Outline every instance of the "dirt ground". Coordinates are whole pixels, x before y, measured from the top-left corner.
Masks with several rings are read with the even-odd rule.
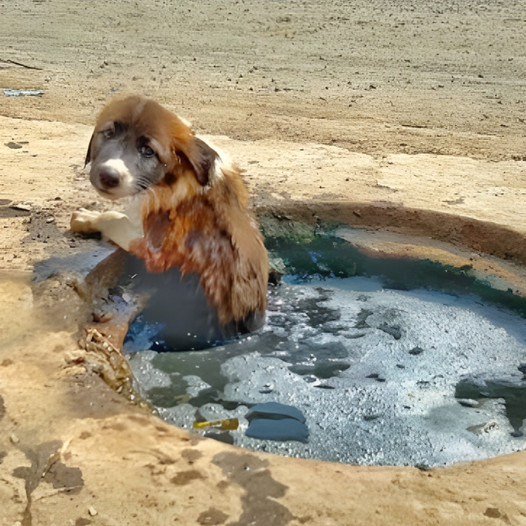
[[[454,238],[448,218],[451,214],[499,224],[521,232],[526,226],[524,218],[516,213],[524,201],[526,144],[526,59],[523,46],[525,11],[523,3],[462,1],[396,3],[379,0],[315,2],[185,1],[175,3],[159,0],[86,3],[56,0],[12,1],[0,2],[0,88],[43,90],[42,97],[0,97],[0,189],[4,206],[22,203],[31,209],[31,228],[16,229],[0,247],[0,268],[27,268],[27,257],[79,245],[65,230],[70,212],[79,206],[100,207],[81,170],[92,123],[103,104],[115,94],[138,92],[151,96],[191,121],[199,133],[230,138],[222,144],[246,170],[256,206],[311,201],[371,202],[441,212],[444,232],[431,232],[434,236],[465,243],[465,237]],[[507,257],[526,258],[515,239],[508,247],[487,247],[488,234],[483,232],[473,247]],[[393,220],[376,213],[362,222],[395,226]],[[28,211],[7,209],[0,215],[23,216]],[[22,230],[29,230],[22,255],[19,251]],[[16,228],[29,220],[15,216],[10,223]],[[438,221],[431,219],[417,233],[427,232]],[[407,226],[415,222],[408,217],[399,220]]]
[[[76,327],[86,314],[75,296],[67,313],[58,306],[54,324],[42,322],[28,280],[35,261],[94,248],[98,241],[81,239],[68,232],[70,212],[80,207],[107,209],[90,187],[82,167],[93,120],[106,101],[116,94],[138,92],[152,97],[183,116],[235,157],[245,171],[256,210],[309,220],[334,220],[418,235],[467,247],[469,258],[497,267],[523,290],[526,255],[526,54],[524,46],[526,3],[500,0],[329,1],[165,0],[79,2],[66,0],[0,0],[0,89],[41,89],[42,96],[8,97],[0,90],[0,284],[2,289],[0,351],[0,524],[46,525],[53,524],[264,524],[526,524],[526,456],[521,453],[484,462],[425,472],[410,468],[361,468],[286,459],[239,451],[219,443],[196,439],[131,406],[100,381],[96,370],[80,366]]]
[[[103,103],[115,93],[137,91],[153,97],[194,122],[198,131],[243,140],[268,138],[335,145],[379,157],[391,153],[438,153],[492,160],[524,158],[525,107],[524,5],[520,2],[464,0],[393,2],[387,0],[263,2],[221,0],[168,2],[163,0],[78,2],[64,0],[18,1],[2,1],[0,27],[2,86],[45,90],[42,100],[2,99],[1,115],[18,118],[90,124]],[[38,69],[26,69],[6,61],[12,60]]]

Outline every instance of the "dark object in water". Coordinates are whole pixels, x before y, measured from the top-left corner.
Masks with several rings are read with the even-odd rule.
[[[455,398],[462,400],[468,399],[478,401],[485,399],[503,399],[505,404],[506,415],[514,431],[510,433],[514,437],[522,437],[524,433],[522,429],[526,416],[526,383],[524,379],[519,380],[514,377],[500,379],[498,378],[485,378],[473,375],[474,376],[466,376],[457,383],[455,390]]]
[[[291,418],[297,420],[302,423],[305,423],[305,418],[302,412],[295,407],[275,402],[269,402],[265,403],[257,404],[250,409],[246,416],[249,421],[255,418],[265,418],[272,419]]]
[[[182,275],[180,271],[175,267],[161,273],[148,272],[143,261],[128,253],[119,284],[133,294],[147,298],[139,319],[131,325],[127,337],[128,342],[135,340],[143,328],[157,327],[158,331],[153,338],[153,344],[150,348],[159,352],[203,349],[215,346],[240,334],[250,332],[260,327],[265,319],[255,313],[244,320],[224,325],[220,323],[216,309],[210,305],[202,288],[198,274]],[[135,348],[134,350],[147,350]]]
[[[250,423],[245,433],[248,437],[267,440],[282,441],[287,441],[292,440],[307,443],[309,432],[305,422],[305,418],[302,412],[295,407],[274,402],[269,402],[255,405],[247,414],[247,418]]]

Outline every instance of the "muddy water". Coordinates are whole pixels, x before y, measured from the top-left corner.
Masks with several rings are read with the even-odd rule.
[[[405,464],[430,466],[494,456],[525,448],[526,388],[526,301],[504,284],[466,266],[455,267],[425,260],[368,257],[345,240],[320,235],[306,243],[268,239],[271,254],[287,273],[278,285],[269,288],[267,322],[259,332],[198,351],[154,352],[158,326],[139,318],[134,325],[135,338],[124,345],[140,390],[156,407],[160,415],[169,422],[190,429],[197,422],[228,419],[239,424],[223,430],[202,427],[196,432],[252,449],[270,451],[287,455],[362,464]],[[82,264],[90,262],[79,270],[73,260],[48,261],[36,267],[32,285],[29,275],[0,277],[2,332],[0,342],[5,350],[30,334],[62,330],[75,331],[92,310],[81,293],[85,288],[80,275],[68,273],[72,268],[85,273],[108,253],[78,255]],[[67,269],[62,278],[54,277],[56,269]]]
[[[261,331],[209,350],[162,353],[146,350],[155,331],[145,325],[144,350],[128,354],[140,388],[156,407],[165,420],[190,429],[195,421],[238,418],[239,428],[233,431],[204,430],[199,432],[249,448],[294,456],[361,464],[404,464],[432,466],[508,453],[526,447],[523,431],[526,355],[525,301],[508,291],[496,289],[472,275],[468,268],[454,269],[427,262],[385,261],[365,259],[346,244],[327,239],[304,246],[274,245],[273,250],[282,260],[290,275],[270,291],[267,322]],[[247,431],[252,424],[251,411],[255,405],[271,402],[300,411],[307,432],[281,433],[262,439]],[[282,414],[276,428],[287,419]]]

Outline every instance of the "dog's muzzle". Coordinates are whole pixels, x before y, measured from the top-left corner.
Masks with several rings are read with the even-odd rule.
[[[119,174],[116,170],[111,167],[106,166],[99,171],[98,178],[101,186],[103,190],[108,190],[112,189],[116,187],[120,184],[120,178]]]

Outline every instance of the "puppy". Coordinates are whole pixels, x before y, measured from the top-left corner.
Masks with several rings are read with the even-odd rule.
[[[255,329],[263,323],[265,310],[268,272],[268,258],[257,223],[248,209],[248,193],[238,170],[223,155],[195,135],[187,123],[155,102],[140,96],[130,96],[109,102],[97,119],[86,157],[86,165],[91,161],[90,180],[100,194],[110,199],[117,199],[138,194],[140,198],[140,221],[136,222],[128,215],[116,212],[97,213],[81,210],[73,214],[70,227],[74,232],[89,233],[100,231],[102,235],[143,261],[149,273],[163,273],[177,266],[183,276],[196,273],[209,304],[216,309],[219,322],[225,326],[234,324],[242,332]]]

